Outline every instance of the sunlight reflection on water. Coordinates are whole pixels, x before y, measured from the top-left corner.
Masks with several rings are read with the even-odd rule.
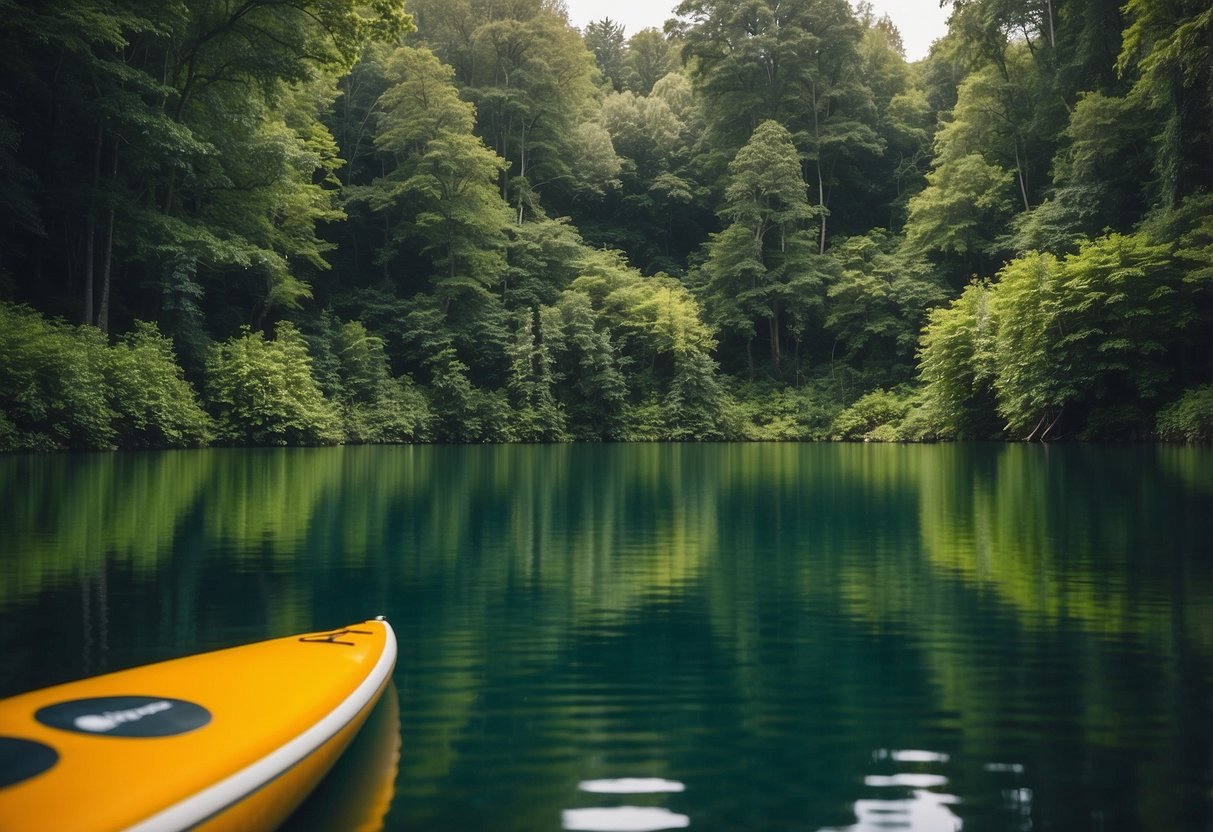
[[[891,800],[859,800],[853,805],[858,822],[850,826],[825,830],[821,832],[884,832],[892,828],[912,829],[916,832],[959,832],[963,827],[962,821],[954,815],[948,807],[959,802],[954,796],[922,790],[914,790],[911,798]]]
[[[1213,824],[1213,524],[1213,448],[979,445],[873,446],[822,444],[637,445],[399,446],[0,456],[0,696],[173,656],[387,614],[399,634],[398,686],[403,749],[385,828],[391,832],[523,831],[569,829],[858,830],[1205,829]]]
[[[690,825],[689,817],[663,808],[622,806],[620,807],[575,809],[563,811],[563,828],[567,830],[579,830],[583,832],[658,832],[662,830],[685,828]]]
[[[582,830],[586,832],[657,832],[661,830],[684,828],[690,825],[689,817],[663,808],[627,806],[573,809],[562,812],[562,827],[567,830]],[[679,793],[685,791],[685,785],[681,782],[652,777],[643,778],[626,777],[583,781],[578,785],[581,791],[598,794],[644,794]]]
[[[886,759],[898,762],[931,763],[944,763],[949,761],[949,755],[943,753],[926,750],[912,749],[880,749],[873,754],[873,760],[882,760]]]
[[[864,777],[864,786],[887,791],[887,797],[857,800],[852,806],[858,822],[847,827],[831,827],[820,832],[882,832],[889,829],[910,829],[916,832],[957,832],[963,828],[963,822],[948,808],[961,802],[958,796],[931,790],[948,785],[949,779],[942,774],[919,771],[903,771],[890,774],[871,774]],[[918,766],[948,763],[949,755],[935,751],[912,749],[878,749],[872,756],[875,762],[889,761]]]
[[[621,778],[583,781],[579,785],[580,790],[593,793],[614,794],[675,793],[685,791],[684,783],[657,778]]]

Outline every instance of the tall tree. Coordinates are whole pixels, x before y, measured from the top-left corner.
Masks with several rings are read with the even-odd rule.
[[[752,347],[756,319],[766,319],[771,365],[774,374],[781,374],[783,329],[789,314],[804,320],[804,307],[820,302],[819,292],[826,263],[820,262],[809,226],[823,210],[809,203],[798,156],[789,131],[773,120],[761,123],[730,165],[724,204],[720,213],[727,228],[711,240],[704,269],[706,276],[705,294],[718,325],[745,337],[749,368],[753,371]]]
[[[909,201],[905,240],[910,251],[917,253],[938,253],[944,256],[955,255],[956,261],[944,264],[954,278],[964,278],[975,273],[986,272],[990,264],[994,263],[1001,248],[997,239],[1013,212],[1012,173],[987,163],[979,154],[969,154],[941,165],[927,176],[928,187]]]
[[[1131,0],[1123,6],[1129,21],[1117,67],[1123,74],[1135,70],[1140,74],[1133,87],[1133,95],[1162,118],[1163,129],[1159,135],[1157,166],[1167,205],[1177,208],[1184,197],[1213,186],[1213,8],[1201,0],[1178,0],[1162,3]]]
[[[927,176],[927,187],[909,201],[905,239],[912,249],[942,255],[957,284],[968,280],[973,273],[990,273],[1004,247],[1005,228],[1016,212],[1027,212],[1036,198],[1037,188],[1030,183],[1023,131],[1031,113],[1028,85],[1009,81],[994,64],[987,64],[971,73],[960,86],[957,101],[949,120],[942,124],[936,135],[933,169]],[[1033,74],[1033,66],[1025,50],[1011,50],[1003,65],[1006,72]]]
[[[515,323],[515,336],[510,351],[511,368],[507,387],[515,414],[515,430],[517,438],[523,441],[558,441],[566,438],[566,417],[555,396],[555,361],[553,344],[559,337],[559,318],[550,314],[543,314],[537,309],[522,310]]]
[[[910,381],[913,376],[913,357],[919,334],[930,310],[947,298],[935,270],[922,258],[908,255],[897,239],[881,229],[875,229],[866,235],[845,239],[831,248],[831,256],[841,267],[826,291],[824,328],[835,339],[830,351],[832,360],[842,360],[881,386],[890,387]]]
[[[445,131],[427,143],[425,151],[416,161],[416,169],[409,177],[378,198],[404,198],[414,205],[416,212],[400,231],[403,238],[415,238],[434,260],[434,289],[445,313],[454,299],[464,293],[483,293],[500,279],[505,269],[505,232],[510,222],[510,216],[495,187],[495,178],[505,163],[475,136]]]
[[[401,46],[387,62],[388,77],[401,79],[380,96],[382,115],[375,140],[376,146],[397,156],[398,165],[364,192],[374,209],[399,212],[399,222],[394,231],[393,244],[414,240],[432,260],[431,286],[445,314],[454,298],[467,293],[480,295],[502,278],[505,270],[505,232],[510,222],[509,211],[496,188],[497,176],[508,165],[471,132],[474,119],[472,106],[459,98],[451,81],[452,71],[427,50]]]
[[[455,80],[463,96],[477,106],[477,133],[491,149],[511,164],[498,175],[501,194],[525,218],[542,197],[567,204],[577,182],[578,126],[592,117],[597,91],[594,81],[597,72],[593,54],[562,14],[543,0],[518,0],[507,5],[486,0],[468,0],[453,4],[445,0],[419,0],[413,5],[423,42],[455,70]]]
[[[565,290],[554,306],[544,308],[543,313],[551,322],[546,329],[559,332],[554,345],[555,372],[562,381],[557,393],[569,418],[569,427],[575,439],[598,441],[622,435],[620,417],[628,393],[626,380],[619,367],[618,358],[607,323],[594,308],[588,296],[581,292]]]
[[[995,410],[992,360],[995,331],[990,312],[990,288],[987,282],[975,281],[967,285],[961,295],[948,305],[933,309],[921,336],[918,356],[923,405],[935,433],[943,438],[958,439],[988,438],[998,432],[993,420]]]
[[[628,39],[624,60],[628,71],[626,76],[627,88],[640,95],[648,95],[658,81],[678,67],[677,49],[659,30],[652,28],[645,28],[634,34]]]
[[[694,184],[687,181],[685,145],[690,127],[672,111],[666,99],[659,95],[640,96],[625,91],[608,95],[601,104],[601,120],[621,161],[619,190],[607,198],[599,215],[604,217],[602,224],[594,227],[598,238],[625,251],[633,261],[645,271],[655,271],[654,264],[672,265],[671,251],[674,215],[680,206],[691,201]]]
[[[224,319],[259,323],[307,296],[306,276],[323,267],[324,243],[315,234],[316,223],[336,217],[330,175],[338,165],[332,142],[317,115],[328,105],[336,74],[350,67],[369,38],[403,32],[409,20],[400,8],[382,0],[356,7],[342,0],[309,0],[288,4],[265,0],[149,6],[74,0],[51,6],[3,3],[7,60],[17,71],[4,73],[4,83],[46,85],[46,97],[0,94],[0,106],[22,104],[6,121],[21,124],[14,171],[32,171],[42,197],[42,239],[20,231],[4,248],[10,263],[19,263],[25,289],[35,297],[53,287],[40,279],[44,268],[67,276],[67,285],[84,296],[79,310],[92,321],[107,327],[115,314],[162,314],[187,358],[198,364],[205,339],[197,302],[205,294],[232,311]]]
[[[1073,251],[1080,242],[1108,228],[1128,229],[1143,217],[1158,187],[1152,169],[1154,160],[1151,115],[1134,99],[1093,92],[1080,96],[1062,136],[1062,146],[1054,157],[1050,196],[1031,212],[1016,218],[1016,246],[1019,251],[1045,250],[1057,253]]]
[[[887,16],[877,18],[868,3],[861,3],[856,9],[864,29],[859,47],[863,77],[872,94],[872,102],[876,112],[873,126],[885,149],[881,154],[848,171],[845,180],[847,187],[837,194],[833,202],[835,213],[862,214],[870,218],[874,210],[887,209],[886,229],[897,230],[903,224],[908,199],[923,188],[930,159],[935,120],[925,93],[918,83],[916,74],[905,59],[900,33]]]
[[[776,120],[788,126],[809,163],[818,207],[827,209],[830,189],[840,183],[844,168],[881,151],[881,142],[871,127],[874,116],[870,92],[860,74],[861,63],[857,47],[862,32],[846,0],[810,0],[798,3],[781,3],[776,0],[685,0],[676,10],[682,18],[683,60],[706,103],[711,151],[721,163],[743,144],[763,120]],[[826,249],[827,211],[819,211],[819,251]]]
[[[607,17],[600,20],[590,22],[582,32],[585,44],[593,54],[598,68],[607,84],[617,92],[628,86],[630,68],[626,62],[625,30],[621,24]]]

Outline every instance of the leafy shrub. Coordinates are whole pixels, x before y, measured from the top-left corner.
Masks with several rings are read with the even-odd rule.
[[[0,428],[0,450],[49,450],[57,448],[103,448],[113,446],[116,436],[113,426],[116,415],[107,402],[104,374],[107,348],[103,334],[93,327],[76,328],[61,322],[48,321],[29,308],[0,302],[0,409],[6,417]]]
[[[831,437],[840,440],[851,440],[894,441],[898,439],[897,428],[910,410],[911,401],[909,396],[901,396],[895,392],[878,389],[863,396],[836,417],[831,427]]]
[[[818,441],[828,438],[830,427],[840,408],[827,393],[813,386],[806,386],[797,389],[785,388],[765,389],[747,388],[740,393],[736,411],[740,419],[730,419],[730,428],[734,437],[754,441]]]
[[[427,399],[409,377],[392,378],[383,338],[371,333],[360,321],[341,322],[335,315],[326,312],[321,315],[315,332],[307,338],[314,376],[324,395],[336,404],[341,416],[345,441],[356,443],[390,443],[423,441],[430,438],[432,416]]]
[[[653,397],[638,403],[628,403],[623,406],[618,433],[613,438],[621,441],[638,442],[660,441],[665,438],[665,434],[660,403]]]
[[[334,406],[324,397],[311,372],[311,361],[304,338],[292,324],[281,322],[275,340],[266,340],[260,332],[244,331],[241,335],[212,347],[206,361],[206,382],[210,405],[217,420],[219,437],[238,444],[267,445],[336,443],[342,440],[340,416]]]
[[[886,423],[878,426],[867,432],[863,437],[864,441],[873,442],[895,443],[901,441],[902,438],[899,427],[890,423]]]
[[[661,407],[662,413],[661,419],[665,427],[666,438],[677,440],[717,440],[725,438],[722,410],[724,396],[716,370],[716,364],[706,352],[690,351],[675,354],[675,373]]]
[[[400,443],[425,441],[429,439],[433,417],[424,393],[406,377],[396,379],[385,379],[381,381],[371,401],[347,401],[340,406],[346,441],[357,443]]]
[[[513,342],[506,348],[510,366],[506,389],[511,407],[510,432],[517,441],[528,442],[567,441],[567,414],[555,394],[556,377],[553,345],[560,341],[561,320],[558,312],[527,309],[516,316]]]
[[[98,328],[48,321],[26,307],[0,304],[0,361],[6,370],[0,377],[0,450],[52,450],[56,448],[160,447],[204,444],[210,437],[210,421],[177,362],[171,343],[150,323],[137,322],[135,330],[111,348]]]
[[[989,436],[997,432],[995,391],[992,386],[995,330],[989,309],[992,290],[988,284],[974,281],[947,306],[931,310],[920,339],[919,376],[923,413],[915,415],[915,430],[942,439],[959,439]]]
[[[925,404],[920,403],[912,405],[898,428],[899,441],[920,442],[933,441],[941,439],[939,420],[935,416]]]
[[[154,324],[138,321],[135,329],[109,350],[104,365],[107,399],[118,419],[115,426],[119,444],[125,447],[174,447],[203,445],[211,438],[211,423],[177,362],[171,341],[162,335]]]
[[[553,334],[554,375],[560,380],[553,391],[566,413],[570,438],[576,441],[599,441],[616,435],[620,428],[620,415],[628,390],[624,375],[620,367],[607,323],[593,308],[588,296],[579,292],[567,291],[561,295],[557,305],[544,308],[541,312],[548,331]]]
[[[1157,433],[1160,438],[1167,440],[1193,442],[1213,442],[1213,384],[1187,390],[1180,399],[1165,408],[1159,413],[1157,421]]]

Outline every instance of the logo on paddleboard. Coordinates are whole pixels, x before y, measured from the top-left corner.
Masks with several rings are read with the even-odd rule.
[[[39,742],[23,738],[0,736],[0,789],[29,779],[53,767],[59,759],[58,753],[52,748]]]
[[[148,738],[172,736],[189,732],[208,724],[212,718],[208,710],[194,703],[174,698],[141,696],[117,696],[73,700],[44,707],[35,714],[36,719],[43,724],[55,728],[89,735]]]

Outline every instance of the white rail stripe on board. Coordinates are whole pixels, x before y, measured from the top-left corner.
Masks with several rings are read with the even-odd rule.
[[[128,828],[126,832],[178,832],[192,828],[236,804],[286,772],[330,740],[354,719],[386,681],[395,663],[397,648],[394,632],[388,621],[380,621],[386,629],[384,648],[375,666],[363,681],[341,704],[313,726],[265,757],[219,782]]]

